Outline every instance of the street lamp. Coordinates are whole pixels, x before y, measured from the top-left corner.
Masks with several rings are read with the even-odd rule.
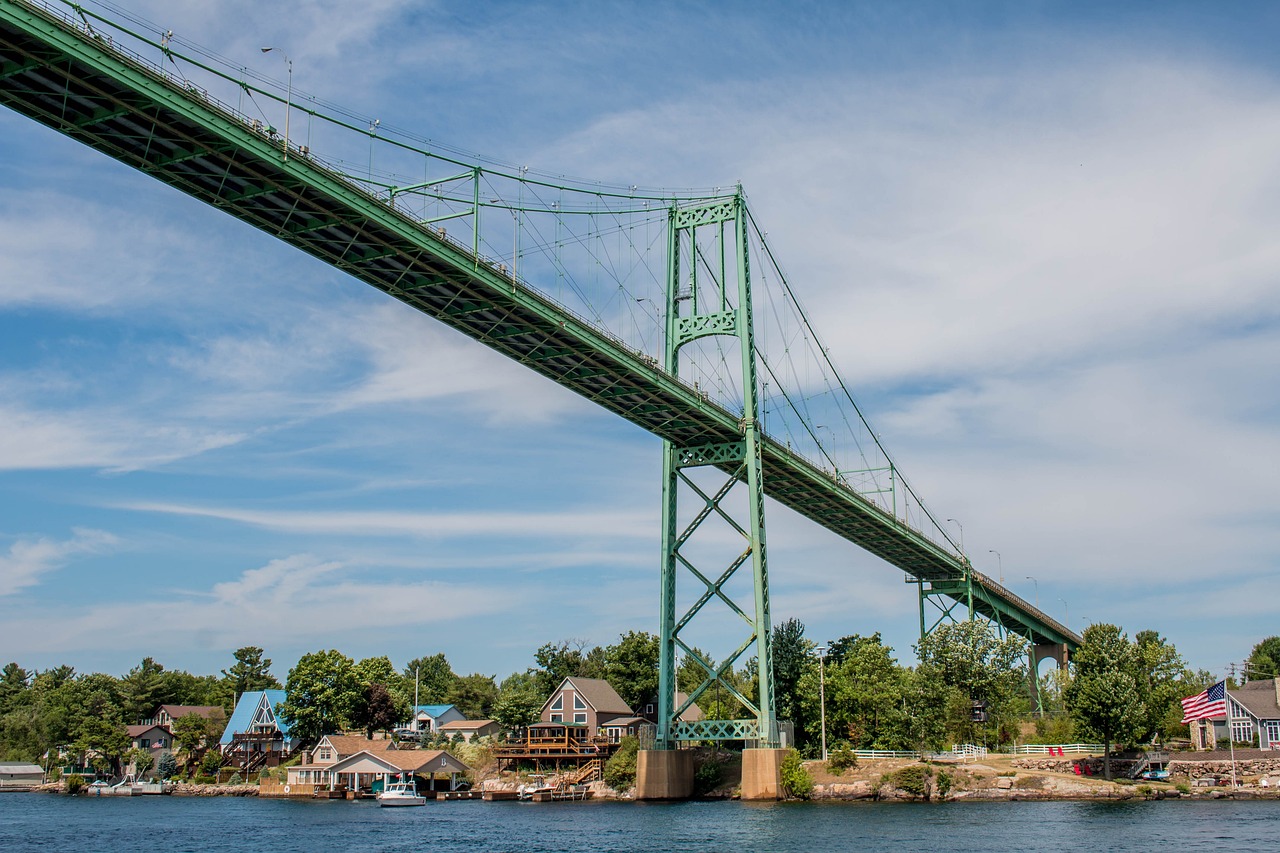
[[[287,69],[287,81],[286,116],[285,129],[283,143],[283,152],[284,160],[287,161],[288,157],[288,146],[291,108],[292,78],[292,59],[282,50],[280,50],[281,55],[285,58]],[[271,52],[278,49],[273,47],[265,47],[260,48],[261,52],[266,53]]]
[[[1002,586],[1004,582],[1002,564],[1002,557],[999,550],[989,549],[989,553],[993,553],[997,556],[999,569],[999,578]]]
[[[959,529],[960,533],[960,553],[962,557],[965,555],[964,538],[964,530],[961,522],[953,518],[949,518],[945,521],[955,523]]]
[[[820,661],[820,706],[821,728],[821,747],[823,760],[826,761],[828,757],[826,736],[825,713],[825,655],[830,648],[827,646],[820,646],[815,650],[818,652]]]
[[[1070,630],[1069,608],[1065,599],[1059,598],[1058,600],[1064,605],[1065,619],[1066,617],[1065,626]]]
[[[1038,610],[1040,608],[1038,596],[1038,580],[1031,576],[1024,576],[1028,579],[1032,580],[1035,587],[1035,596],[1036,606]]]

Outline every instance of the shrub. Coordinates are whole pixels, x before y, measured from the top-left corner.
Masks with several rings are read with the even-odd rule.
[[[1135,790],[1137,795],[1148,799],[1153,798],[1155,794],[1154,788],[1149,785],[1139,785]]]
[[[722,783],[726,763],[718,757],[712,757],[703,762],[695,769],[693,786],[695,796],[704,796],[719,787]]]
[[[223,764],[223,757],[221,753],[215,749],[209,749],[205,753],[200,762],[200,770],[203,775],[216,776]]]
[[[890,785],[907,793],[919,797],[924,797],[927,792],[927,784],[930,774],[929,769],[921,765],[911,765],[900,769],[886,776],[885,779]]]
[[[197,784],[216,784],[216,778],[208,775],[196,775],[193,781]]]
[[[953,778],[944,770],[940,770],[937,775],[936,784],[936,789],[939,796],[943,797],[947,796],[953,785]]]
[[[829,754],[827,765],[828,772],[838,775],[843,774],[845,770],[856,767],[858,763],[858,757],[849,746],[843,745]]]
[[[635,786],[636,779],[639,742],[637,738],[629,736],[621,740],[619,748],[606,763],[604,769],[604,782],[616,791],[623,792]]]
[[[67,792],[69,794],[76,794],[82,790],[86,784],[83,776],[76,774],[70,774],[65,777]]]
[[[788,796],[800,799],[809,799],[814,786],[812,779],[802,763],[798,752],[794,749],[789,749],[781,764],[780,771],[780,778],[784,793]]]
[[[1179,782],[1174,785],[1176,790],[1183,794],[1190,794],[1190,785],[1186,782]]]
[[[233,785],[238,785],[243,783],[243,779],[237,770],[228,780],[228,784]]]

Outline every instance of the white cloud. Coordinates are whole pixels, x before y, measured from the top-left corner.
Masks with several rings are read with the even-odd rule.
[[[11,595],[40,583],[42,576],[58,570],[78,556],[100,552],[116,546],[119,540],[111,534],[103,531],[88,529],[74,529],[72,539],[60,541],[46,538],[34,539],[20,539],[11,545],[7,555],[0,556],[0,597]]]

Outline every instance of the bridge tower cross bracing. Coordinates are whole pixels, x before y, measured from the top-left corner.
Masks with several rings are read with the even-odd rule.
[[[732,198],[670,209],[668,220],[668,250],[665,370],[678,376],[681,349],[699,338],[716,335],[737,337],[740,360],[743,405],[739,441],[687,446],[664,439],[658,726],[654,744],[660,751],[690,740],[753,740],[766,747],[777,746],[779,738],[774,706],[762,454],[745,201],[740,189]],[[725,660],[714,666],[681,636],[703,609],[715,602],[724,603],[748,625],[747,637]],[[716,573],[696,564],[689,544],[711,518],[723,519],[743,537],[743,549]],[[754,715],[754,719],[683,721],[680,715],[713,686],[723,687]],[[736,662],[753,649],[759,695],[749,698],[724,679]],[[705,673],[701,683],[677,706],[676,663],[677,652],[695,660]],[[712,467],[731,470],[720,489],[706,491],[688,474],[691,468]],[[735,602],[726,585],[741,569],[751,571],[753,600],[750,604]],[[677,585],[680,578],[704,587],[684,613],[678,611]],[[746,488],[746,519],[734,519],[727,498],[739,484]],[[691,520],[682,526],[679,510],[682,497],[702,502]],[[710,233],[711,258],[707,257],[699,240]]]

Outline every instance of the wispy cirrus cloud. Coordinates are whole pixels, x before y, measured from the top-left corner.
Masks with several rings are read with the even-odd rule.
[[[40,583],[43,576],[55,572],[79,556],[101,552],[112,548],[119,544],[117,537],[105,531],[86,529],[75,529],[70,540],[57,540],[46,538],[17,540],[10,546],[7,554],[0,556],[0,597],[9,596]]]

